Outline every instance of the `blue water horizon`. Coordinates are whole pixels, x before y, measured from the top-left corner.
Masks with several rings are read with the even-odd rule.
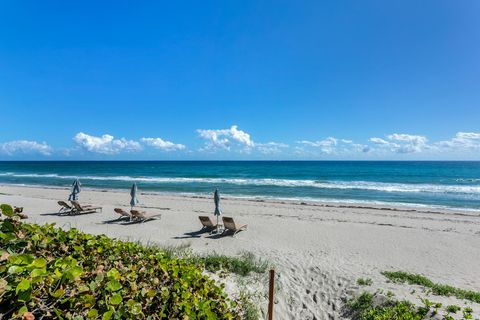
[[[480,210],[480,161],[196,161],[187,160],[183,161],[0,161],[0,184],[12,184],[60,187],[68,187],[76,177],[82,182],[83,187],[99,189],[128,189],[134,181],[142,192],[148,192],[202,194],[211,194],[217,186],[223,195],[245,197],[326,201],[439,207],[461,209]]]

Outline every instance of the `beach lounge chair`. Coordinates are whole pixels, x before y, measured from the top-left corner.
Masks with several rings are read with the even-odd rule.
[[[134,221],[140,222],[144,222],[161,217],[161,214],[150,214],[143,211],[133,210],[130,211]]]
[[[120,215],[119,220],[124,218],[128,218],[130,220],[132,219],[132,215],[129,213],[120,208],[115,208],[114,211]]]
[[[217,229],[217,225],[209,218],[211,217],[205,216],[199,216],[199,219],[202,224],[203,228],[204,229],[209,231],[213,231],[213,230]]]
[[[23,211],[23,207],[18,207],[14,206],[13,209],[14,209],[14,213],[17,214],[18,217],[20,217],[20,219],[28,219],[28,216],[27,215],[22,213]]]
[[[239,227],[238,228],[233,219],[234,218],[228,217],[223,217],[222,220],[223,220],[224,228],[224,233],[231,232],[233,232],[233,236],[237,233],[243,230],[245,230],[247,229],[247,225],[243,225]]]
[[[71,213],[76,214],[81,214],[94,213],[98,211],[98,210],[102,211],[102,207],[98,207],[89,205],[79,205],[81,204],[77,201],[71,201],[71,205],[72,204],[74,208],[71,212]]]
[[[59,209],[58,213],[67,213],[71,212],[73,208],[64,201],[57,201],[58,205],[60,205],[60,209]]]

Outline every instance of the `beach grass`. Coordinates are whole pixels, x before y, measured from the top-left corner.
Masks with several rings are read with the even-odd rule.
[[[424,319],[426,313],[424,309],[418,309],[411,303],[407,301],[402,301],[388,300],[375,306],[374,295],[368,292],[364,292],[356,298],[347,301],[345,315],[354,320],[419,320]]]
[[[224,271],[242,276],[247,276],[253,273],[261,274],[266,273],[269,266],[268,261],[258,258],[253,252],[243,251],[237,256],[231,256],[220,254],[214,252],[207,254],[199,255],[201,254],[194,254],[190,249],[190,243],[181,243],[183,244],[157,247],[166,253],[170,258],[181,258],[188,259],[203,266],[206,270],[211,272]]]
[[[373,283],[372,279],[368,278],[359,278],[357,279],[357,283],[358,285],[367,286],[371,286]]]
[[[223,270],[240,275],[241,276],[246,276],[253,272],[254,273],[265,273],[268,268],[268,263],[265,261],[256,257],[253,253],[249,252],[244,252],[239,256],[229,256],[217,254],[215,253],[199,257],[200,261],[205,265],[206,270],[213,272]]]
[[[403,283],[407,283],[413,285],[418,285],[422,286],[431,290],[433,294],[443,296],[453,296],[459,299],[463,299],[478,303],[480,303],[480,292],[458,288],[449,285],[443,284],[434,283],[433,281],[422,275],[400,271],[386,271],[381,273],[390,280],[394,282]]]
[[[375,294],[365,291],[358,296],[347,301],[343,316],[353,320],[413,320],[436,319],[453,320],[452,314],[457,314],[462,308],[455,305],[449,305],[443,311],[439,311],[443,304],[434,302],[422,298],[423,306],[417,306],[410,302],[405,300],[401,301],[395,300],[390,297],[383,299]],[[465,307],[460,318],[455,318],[464,320],[473,319],[472,312],[474,311],[469,307]]]

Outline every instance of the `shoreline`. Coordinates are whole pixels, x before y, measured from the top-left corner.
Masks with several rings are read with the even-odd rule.
[[[436,205],[391,202],[383,201],[338,200],[330,199],[326,200],[306,198],[288,198],[261,196],[238,196],[226,194],[222,194],[220,198],[225,199],[243,200],[253,202],[284,203],[295,205],[301,205],[325,207],[338,208],[365,209],[399,211],[408,211],[422,213],[480,216],[480,209],[470,208],[460,208]],[[177,197],[189,198],[212,199],[212,195],[203,193],[169,192],[143,191],[140,189],[138,194],[145,195],[172,196]],[[70,187],[52,186],[53,185],[16,184],[0,183],[0,187],[14,187],[37,188],[57,190],[70,190]],[[129,192],[129,188],[102,188],[82,187],[83,190],[98,192],[103,192],[122,193]]]

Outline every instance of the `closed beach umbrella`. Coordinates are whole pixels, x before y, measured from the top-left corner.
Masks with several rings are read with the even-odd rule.
[[[133,183],[132,187],[130,192],[131,198],[130,204],[132,208],[139,203],[139,201],[137,197],[137,187],[136,183]]]
[[[220,209],[220,196],[218,190],[219,189],[215,189],[214,196],[215,209],[214,214],[217,218],[217,226],[218,224],[219,217],[222,213],[222,211]]]
[[[69,196],[68,200],[71,201],[78,201],[78,194],[79,194],[81,190],[80,187],[81,185],[79,180],[77,179],[73,182],[72,186],[71,193]]]

